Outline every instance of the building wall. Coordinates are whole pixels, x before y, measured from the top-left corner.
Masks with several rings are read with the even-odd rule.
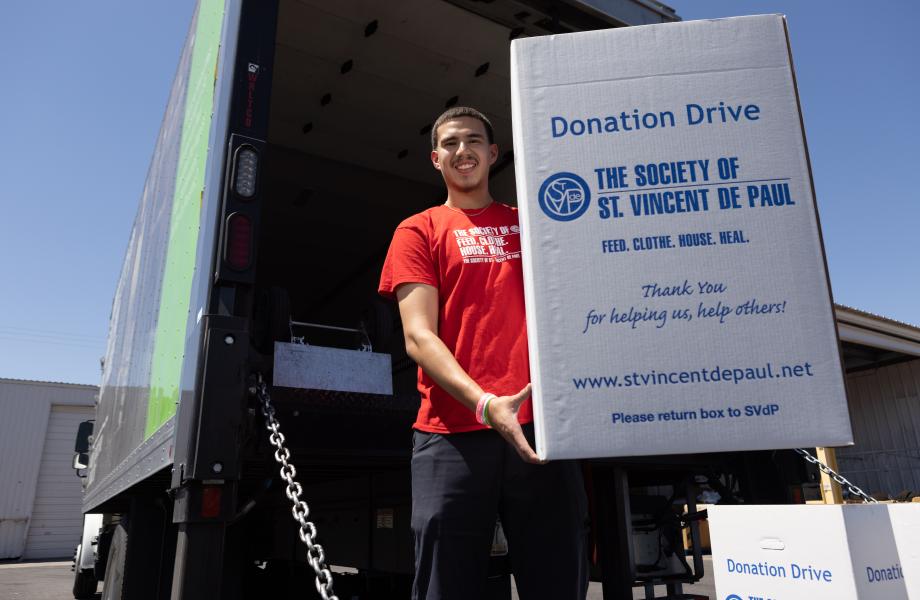
[[[75,435],[80,422],[93,418],[93,407],[83,406],[52,405],[46,433],[31,517],[23,557],[28,559],[49,558],[69,556],[79,542],[82,532],[82,486],[72,467]]]
[[[881,492],[892,496],[909,489],[920,495],[920,358],[886,367],[848,374],[847,385],[855,445],[837,450],[837,457],[841,472],[870,494]]]
[[[75,408],[91,416],[97,390],[94,386],[73,385],[0,379],[0,490],[0,559],[27,558],[24,553],[32,524],[38,486],[53,407],[57,413]],[[70,479],[53,477],[54,483],[48,479],[39,506],[52,498],[70,497],[72,502],[76,490],[76,514],[73,518],[79,528],[81,520],[79,507],[81,488],[80,481],[71,470]],[[64,460],[57,449],[57,457],[47,456],[46,468],[62,474],[60,462]],[[51,446],[58,448],[67,434],[52,428],[51,435],[59,441]],[[76,429],[70,435],[70,453],[64,465],[69,469]],[[79,530],[72,540],[71,551],[79,541]],[[62,552],[63,541],[55,552]],[[63,526],[59,521],[54,527]]]

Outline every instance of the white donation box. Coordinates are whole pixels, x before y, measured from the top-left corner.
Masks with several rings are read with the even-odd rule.
[[[511,47],[512,99],[517,193],[522,225],[527,313],[538,453],[548,459],[848,445],[852,440],[829,286],[784,16],[773,15],[646,26],[514,40]]]
[[[712,506],[708,511],[712,544],[713,570],[718,600],[745,600],[752,598],[779,600],[915,600],[920,598],[920,503],[899,504],[805,506]]]

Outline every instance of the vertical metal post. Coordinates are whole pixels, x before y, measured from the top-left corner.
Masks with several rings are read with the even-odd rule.
[[[693,568],[694,575],[698,579],[702,578],[705,573],[704,564],[702,553],[702,538],[699,520],[694,520],[689,523],[690,541],[692,546]],[[691,477],[686,483],[687,513],[696,513],[698,509],[697,504],[697,496],[699,492],[699,487]]]
[[[188,481],[175,491],[175,504],[173,514],[173,522],[178,524],[178,528],[171,595],[171,600],[197,600],[208,598],[215,600],[226,597],[221,594],[222,582],[225,576],[224,561],[225,529],[235,510],[237,486],[235,481],[220,482],[215,480],[206,482]]]
[[[597,539],[604,600],[632,600],[632,586],[635,579],[635,570],[631,532],[632,528],[627,470],[621,467],[606,468],[597,466],[594,471],[595,475],[595,504],[597,508],[598,532]]]
[[[225,527],[224,523],[180,523],[176,550],[175,569],[173,575],[171,600],[198,600],[206,598],[216,599],[221,598],[221,589]]]
[[[842,490],[839,484],[828,475],[821,470],[820,474],[822,498],[825,504],[843,504]],[[816,450],[817,458],[837,473],[839,470],[836,458],[836,453],[834,448],[828,448],[818,447]]]

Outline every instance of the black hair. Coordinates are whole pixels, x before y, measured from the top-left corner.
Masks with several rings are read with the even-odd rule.
[[[462,106],[457,106],[449,109],[440,115],[433,124],[431,131],[431,143],[433,151],[437,146],[438,142],[437,135],[438,128],[443,124],[448,121],[463,117],[472,117],[482,122],[486,130],[487,138],[489,144],[494,144],[494,134],[492,125],[488,118],[482,113],[474,108]]]

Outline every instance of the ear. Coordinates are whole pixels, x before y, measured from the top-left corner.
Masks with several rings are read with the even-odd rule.
[[[440,158],[437,150],[432,150],[430,155],[433,166],[436,170],[441,170],[441,164],[439,158]]]
[[[492,143],[489,148],[489,166],[493,165],[496,161],[498,156],[498,148],[497,144]]]

